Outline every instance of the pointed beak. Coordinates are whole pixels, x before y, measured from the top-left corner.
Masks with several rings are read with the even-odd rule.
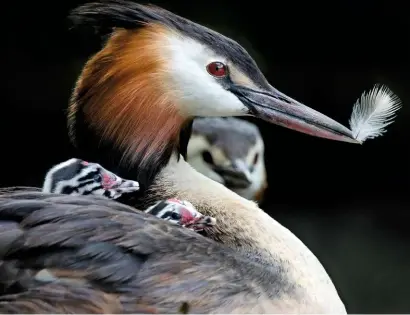
[[[206,227],[211,227],[215,225],[216,223],[216,219],[210,216],[206,216],[202,215],[198,217],[193,221],[188,224],[184,225],[185,227],[193,230],[197,232],[203,231]]]
[[[354,143],[361,143],[353,137],[352,133],[349,129],[332,119],[300,103],[272,87],[267,91],[260,91],[239,85],[232,85],[229,90],[235,94],[248,109],[251,115],[269,122],[310,135],[323,138],[340,141]]]
[[[115,184],[112,188],[123,193],[137,192],[140,188],[139,183],[135,181],[131,180],[125,180],[118,177],[118,179]]]
[[[252,182],[251,175],[249,169],[244,161],[238,159],[233,162],[231,166],[213,166],[213,170],[220,175],[223,179],[225,185],[229,188],[246,188],[250,186]]]

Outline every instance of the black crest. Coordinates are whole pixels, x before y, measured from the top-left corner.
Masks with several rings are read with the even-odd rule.
[[[69,16],[75,27],[82,26],[90,26],[102,33],[110,32],[115,28],[135,29],[143,26],[149,23],[157,23],[173,29],[206,45],[218,54],[234,61],[236,67],[248,75],[254,82],[262,87],[267,87],[266,80],[253,59],[243,47],[233,40],[224,36],[217,32],[179,16],[171,12],[159,7],[151,5],[143,5],[131,1],[121,0],[109,0],[105,1],[88,3],[73,10]]]

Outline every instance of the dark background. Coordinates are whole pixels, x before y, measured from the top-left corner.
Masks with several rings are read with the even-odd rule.
[[[211,27],[237,40],[250,51],[273,86],[285,93],[346,125],[353,105],[357,98],[376,83],[386,83],[403,101],[403,108],[385,136],[367,142],[362,146],[314,138],[258,121],[267,146],[266,159],[270,187],[263,208],[302,239],[322,261],[332,277],[350,313],[410,313],[410,272],[409,185],[410,181],[408,144],[410,104],[409,80],[410,38],[410,25],[406,3],[399,5],[391,1],[347,1],[313,2],[275,1],[264,4],[260,1],[162,1],[152,1],[186,17]],[[72,87],[86,58],[99,47],[99,39],[80,37],[78,33],[68,31],[67,11],[83,2],[64,0],[49,4],[40,1],[4,3],[2,13],[7,25],[2,30],[2,50],[6,50],[2,71],[4,80],[0,120],[2,159],[0,185],[39,185],[48,167],[70,157],[70,147],[67,139],[64,113]]]

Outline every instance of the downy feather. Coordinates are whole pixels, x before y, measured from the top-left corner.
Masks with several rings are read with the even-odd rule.
[[[383,85],[375,85],[370,92],[364,92],[354,105],[351,117],[349,122],[353,137],[361,143],[368,139],[372,139],[381,135],[386,131],[386,127],[391,124],[396,116],[396,112],[401,108],[401,101],[389,88]]]

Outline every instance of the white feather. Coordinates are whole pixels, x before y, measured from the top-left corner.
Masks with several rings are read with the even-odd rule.
[[[368,93],[364,92],[354,105],[351,117],[349,122],[353,137],[361,143],[368,139],[372,139],[381,135],[386,131],[386,127],[391,124],[396,116],[395,112],[401,108],[401,101],[388,87],[381,85],[375,85],[373,89]]]

